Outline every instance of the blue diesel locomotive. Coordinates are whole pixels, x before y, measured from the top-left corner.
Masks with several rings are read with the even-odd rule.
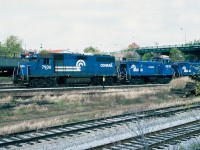
[[[87,55],[79,54],[63,53],[65,54],[58,53],[54,54],[50,53],[45,55],[37,54],[32,54],[30,57],[28,62],[23,62],[19,63],[18,67],[14,69],[13,76],[13,83],[23,85],[34,87],[41,87],[56,86],[59,84],[67,85],[76,84],[101,85],[103,84],[108,85],[112,85],[117,83],[124,84],[131,84],[154,83],[168,83],[172,78],[174,72],[171,66],[171,60],[168,58],[156,58],[151,61],[134,61],[124,60],[117,63],[114,56],[104,55]]]
[[[172,78],[173,74],[172,63],[170,59],[168,58],[155,58],[151,61],[123,61],[120,63],[119,72],[121,73],[120,80],[125,82],[127,81],[131,83],[132,84],[154,83],[159,83],[163,84],[164,83],[168,83]]]
[[[13,84],[19,84],[34,87],[55,86],[59,84],[63,84],[67,85],[74,84],[89,84],[98,85],[103,83],[102,78],[105,77],[105,84],[112,85],[117,79],[115,72],[115,57],[107,55],[86,55],[80,54],[62,53],[58,53],[54,54],[50,53],[45,55],[37,54],[33,54],[30,58],[29,62],[20,62],[18,68],[14,69],[13,76]]]
[[[176,77],[185,76],[189,76],[193,78],[194,79],[198,79],[200,74],[200,62],[191,62],[188,61],[184,62],[177,62],[172,65],[172,67],[175,72]]]

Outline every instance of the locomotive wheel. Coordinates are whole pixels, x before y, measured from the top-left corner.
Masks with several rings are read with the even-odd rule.
[[[111,77],[107,77],[106,80],[106,84],[109,85],[113,85],[113,78]]]
[[[165,84],[170,82],[170,78],[168,77],[164,77],[162,78],[158,78],[157,81],[159,84]]]
[[[93,83],[93,85],[98,86],[96,85],[100,85],[100,81],[99,78],[94,78]]]
[[[130,83],[136,85],[143,84],[144,83],[144,79],[142,78],[132,78]]]
[[[37,83],[38,87],[42,87],[43,85],[43,79],[38,79],[38,83],[37,81],[38,85]]]
[[[168,77],[165,78],[165,83],[168,83],[172,80]]]
[[[48,77],[46,80],[46,85],[47,87],[51,87],[51,81]]]
[[[31,80],[30,79],[29,84],[28,86],[33,87],[33,80]]]
[[[39,80],[35,79],[32,79],[32,81],[31,79],[29,83],[30,87],[37,87],[37,81]]]
[[[58,86],[57,79],[56,78],[52,78],[52,86],[56,86],[57,87]]]
[[[52,87],[58,86],[57,85],[57,80],[54,78],[51,78],[47,79],[47,86]]]

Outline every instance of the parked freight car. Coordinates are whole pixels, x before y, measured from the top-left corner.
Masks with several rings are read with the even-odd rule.
[[[14,68],[18,66],[18,63],[23,61],[27,61],[26,59],[20,56],[18,56],[14,54],[9,54],[9,55],[6,53],[0,53],[0,76],[9,77],[9,76],[11,77],[13,73]]]

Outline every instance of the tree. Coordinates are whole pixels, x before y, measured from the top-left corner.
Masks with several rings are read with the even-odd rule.
[[[90,47],[86,47],[84,50],[84,53],[89,53],[96,54],[100,53],[100,49],[99,51],[98,49],[91,46]]]
[[[7,54],[7,56],[12,56],[14,54],[21,54],[19,53],[23,51],[22,44],[22,40],[21,40],[16,36],[12,35],[8,37],[7,38],[5,41],[6,42],[2,44],[1,47],[3,52]]]
[[[185,56],[185,60],[198,60],[198,56],[194,54],[186,54]]]
[[[135,55],[136,53],[136,51],[134,50],[139,49],[139,45],[134,42],[130,44],[129,44],[127,48],[122,50],[121,51],[121,56],[119,57],[123,57],[131,59],[137,59],[140,57]]]
[[[200,43],[200,39],[194,39],[194,40],[186,43],[186,45],[199,45]]]
[[[152,58],[154,56],[150,53],[145,53],[142,58],[143,61],[146,61]]]
[[[41,50],[40,53],[41,54],[43,55],[49,53],[45,50]]]
[[[131,52],[126,52],[124,55],[125,58],[133,58],[133,53]]]
[[[185,56],[181,51],[176,48],[172,48],[174,49],[170,50],[170,57],[172,61],[172,62],[181,61],[185,61]]]
[[[3,46],[1,42],[0,43],[0,53],[3,52]]]
[[[130,44],[129,43],[128,49],[139,49],[141,47],[139,45],[134,42]]]

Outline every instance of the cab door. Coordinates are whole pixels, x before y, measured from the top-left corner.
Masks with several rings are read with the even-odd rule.
[[[54,73],[58,73],[57,74],[65,72],[64,61],[64,54],[54,54],[54,58],[53,61],[54,59],[54,64],[55,68],[54,69]]]
[[[27,81],[29,81],[30,71],[30,65],[27,65],[27,76],[26,74],[27,78]]]

